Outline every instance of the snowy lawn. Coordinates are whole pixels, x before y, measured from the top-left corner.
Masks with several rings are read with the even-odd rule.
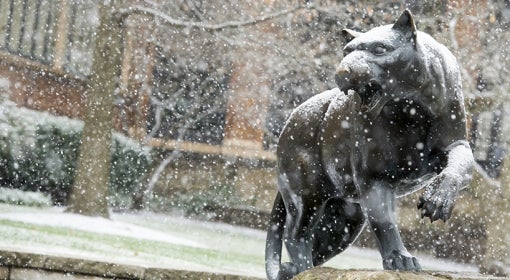
[[[0,249],[83,258],[144,266],[217,272],[252,276],[265,277],[264,268],[264,252],[265,232],[222,224],[191,220],[183,218],[151,213],[123,214],[112,214],[111,219],[95,218],[66,213],[59,208],[48,207],[38,208],[0,204]],[[352,247],[326,264],[336,268],[382,269],[380,257],[377,251]],[[424,269],[477,272],[475,267],[419,256]]]

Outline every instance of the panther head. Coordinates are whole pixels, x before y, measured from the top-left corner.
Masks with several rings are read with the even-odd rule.
[[[347,42],[344,48],[344,57],[335,73],[335,79],[339,89],[346,93],[350,90],[354,90],[359,95],[361,102],[361,109],[373,114],[378,115],[386,103],[395,98],[404,97],[409,91],[409,87],[416,83],[412,73],[418,71],[415,66],[416,54],[416,43],[417,31],[412,14],[406,9],[395,24],[376,27],[365,33],[361,33],[345,28],[342,32]]]

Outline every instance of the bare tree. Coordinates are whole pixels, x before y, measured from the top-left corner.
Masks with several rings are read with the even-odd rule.
[[[183,153],[183,142],[200,142],[206,144],[217,144],[221,143],[225,121],[226,109],[226,93],[228,77],[228,62],[223,71],[213,70],[212,66],[217,66],[220,62],[210,64],[202,62],[200,57],[191,58],[179,55],[172,55],[174,49],[170,48],[166,50],[158,49],[158,59],[156,63],[154,73],[154,86],[151,97],[151,113],[149,121],[149,127],[148,138],[155,139],[171,139],[174,144],[169,153],[165,153],[160,161],[141,183],[138,190],[133,193],[133,207],[137,209],[143,208],[150,199],[157,182],[167,166],[179,158]]]
[[[178,58],[168,57],[167,64],[169,75],[165,77],[171,86],[162,90],[168,96],[151,96],[154,115],[154,122],[149,135],[175,139],[177,144],[153,169],[138,192],[134,193],[135,207],[142,207],[155,188],[156,182],[167,166],[181,155],[181,141],[190,140],[190,131],[193,131],[195,124],[207,119],[215,112],[224,110],[224,103],[207,108],[201,108],[196,105],[211,104],[211,96],[202,96],[199,92],[207,91],[207,79],[218,82],[221,77],[196,77],[195,72],[201,72],[205,75],[222,73],[227,79],[230,74],[229,61],[250,60],[245,62],[263,70],[266,77],[258,77],[259,80],[266,79],[274,93],[269,96],[270,110],[264,125],[266,148],[272,148],[285,121],[292,109],[311,96],[328,88],[334,87],[333,74],[341,44],[341,31],[345,26],[338,25],[346,18],[355,18],[344,7],[349,4],[332,4],[327,1],[316,1],[315,6],[306,1],[270,1],[266,3],[247,3],[229,0],[218,3],[203,1],[169,1],[164,4],[145,1],[129,8],[129,12],[139,13],[151,16],[155,22],[157,43]],[[183,100],[186,95],[195,100],[182,111],[174,104]],[[366,27],[377,22],[359,23]],[[164,122],[171,118],[171,126]],[[252,85],[256,89],[258,80]],[[216,90],[224,93],[228,89]],[[360,10],[359,15],[366,11]],[[237,56],[243,54],[243,59]],[[388,20],[395,18],[388,16]],[[390,12],[397,13],[389,8]],[[252,112],[243,112],[248,115]]]
[[[119,22],[114,15],[117,1],[101,1],[99,8],[100,18],[94,50],[92,71],[86,92],[87,102],[87,110],[81,144],[76,175],[70,198],[69,212],[92,216],[98,216],[109,217],[107,196],[109,184],[112,130],[112,114],[113,98],[119,73],[122,45],[122,32]]]
[[[142,5],[131,7],[129,11],[152,16],[155,22],[159,48],[157,52],[162,60],[158,67],[157,61],[151,100],[152,114],[148,137],[172,139],[174,144],[170,152],[165,154],[141,184],[139,190],[133,193],[133,208],[143,208],[151,197],[157,182],[167,166],[183,155],[182,146],[185,142],[199,142],[207,144],[220,144],[222,140],[226,114],[228,84],[232,73],[233,49],[249,46],[243,43],[246,29],[283,17],[303,8],[297,4],[288,4],[263,13],[258,9],[250,10],[257,16],[250,16],[248,12],[236,10],[237,4],[228,0],[220,5],[197,1],[182,1],[167,3],[167,6],[158,4],[151,5],[148,0]],[[173,32],[168,32],[170,26]]]

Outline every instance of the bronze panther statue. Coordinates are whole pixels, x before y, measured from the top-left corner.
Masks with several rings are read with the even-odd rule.
[[[354,242],[366,224],[369,224],[378,242],[384,269],[421,271],[420,263],[405,248],[397,228],[394,210],[396,197],[408,194],[424,186],[425,190],[419,200],[422,217],[428,217],[433,221],[450,217],[458,192],[470,182],[474,159],[466,138],[466,124],[459,68],[455,58],[445,47],[423,32],[417,31],[412,14],[406,10],[393,25],[377,27],[365,33],[345,29],[343,33],[348,42],[344,48],[344,56],[335,76],[338,87],[314,96],[294,110],[280,135],[277,151],[278,191],[271,215],[266,244],[266,272],[269,279],[289,279],[298,273],[323,263],[341,252]],[[291,261],[281,264],[282,244],[284,240]]]

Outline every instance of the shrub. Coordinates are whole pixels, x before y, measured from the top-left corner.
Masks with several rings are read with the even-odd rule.
[[[136,142],[120,134],[115,133],[113,138],[110,180],[110,192],[116,196],[112,196],[110,201],[113,206],[120,208],[126,208],[131,206],[133,194],[136,190],[144,176],[146,174],[151,163],[150,150]]]
[[[0,203],[4,203],[20,205],[32,206],[39,207],[50,206],[52,202],[50,197],[40,192],[36,192],[24,191],[15,189],[11,189],[0,187]]]
[[[51,195],[53,202],[57,204],[65,204],[74,179],[83,124],[81,121],[18,107],[12,102],[3,97],[0,102],[0,184],[10,188],[33,191],[40,191]],[[128,204],[129,193],[133,191],[138,184],[141,176],[145,173],[151,161],[150,150],[135,141],[120,134],[114,132],[112,147],[112,161],[110,179],[111,203],[115,206]]]

